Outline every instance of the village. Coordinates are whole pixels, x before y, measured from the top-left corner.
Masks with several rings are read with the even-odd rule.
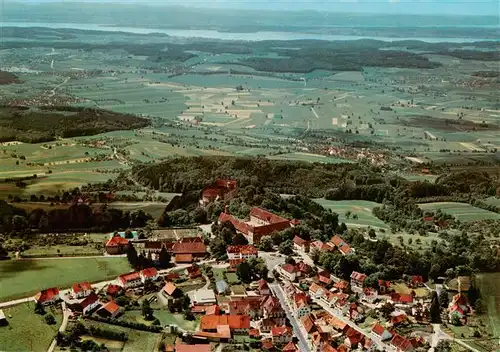
[[[117,232],[111,234],[105,245],[106,256],[127,256],[138,264],[137,253],[147,262],[135,266],[142,269],[124,273],[113,280],[95,283],[76,281],[70,288],[48,287],[34,296],[10,303],[34,301],[34,314],[42,314],[47,307],[62,309],[64,319],[49,352],[57,345],[68,343],[67,326],[82,320],[98,321],[124,326],[132,324],[119,318],[132,309],[140,309],[145,320],[151,322],[138,327],[153,332],[167,331],[178,336],[174,343],[161,345],[160,351],[212,351],[215,346],[240,345],[246,343],[255,350],[268,351],[311,351],[318,352],[379,351],[401,352],[433,350],[441,340],[453,339],[437,324],[431,324],[431,312],[437,300],[437,294],[452,297],[441,312],[442,320],[453,325],[465,325],[473,312],[466,295],[470,287],[470,278],[459,275],[454,288],[441,284],[429,287],[420,275],[404,277],[397,281],[380,280],[369,282],[367,274],[353,270],[349,280],[343,280],[315,264],[314,257],[321,253],[337,252],[347,258],[357,251],[337,234],[328,241],[308,241],[295,234],[292,253],[282,254],[277,246],[265,251],[259,249],[263,238],[274,232],[292,228],[301,222],[295,219],[287,219],[261,208],[253,207],[247,220],[232,216],[226,207],[217,220],[217,226],[232,226],[237,234],[244,236],[246,244],[226,246],[225,260],[214,259],[206,239],[214,236],[208,228],[199,229],[198,235],[178,238],[155,238],[139,239],[133,233]],[[219,180],[201,191],[199,203],[201,207],[233,197],[237,190],[236,180]],[[177,324],[161,325],[152,307],[166,307],[172,312],[184,312],[184,319],[196,322],[196,330],[185,329]],[[0,309],[0,320],[8,326],[8,319]],[[0,308],[8,306],[8,302],[0,304]]]

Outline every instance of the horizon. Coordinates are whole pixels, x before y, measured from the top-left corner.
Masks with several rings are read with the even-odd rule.
[[[448,0],[411,1],[405,0],[391,0],[374,2],[369,0],[328,1],[316,0],[297,1],[289,0],[278,0],[271,3],[262,1],[232,0],[217,0],[209,3],[196,0],[186,0],[181,2],[177,0],[155,1],[129,0],[68,0],[64,1],[44,0],[31,0],[19,1],[3,0],[1,4],[21,4],[27,6],[34,5],[61,4],[95,4],[110,5],[117,4],[129,6],[138,5],[150,7],[180,7],[188,9],[207,9],[246,10],[277,12],[301,12],[314,11],[322,13],[342,13],[356,15],[407,15],[438,16],[495,17],[500,17],[500,2],[494,1],[467,2]]]

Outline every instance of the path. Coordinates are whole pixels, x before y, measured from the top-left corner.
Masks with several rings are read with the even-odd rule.
[[[0,303],[0,308],[2,308],[14,305],[30,302],[30,301],[34,301],[34,297],[30,296],[32,297],[28,297],[20,299],[4,302]]]
[[[60,327],[58,331],[61,332],[65,332],[71,313],[69,309],[67,308],[66,303],[67,302],[63,301],[62,302],[63,320]],[[57,341],[55,337],[49,347],[47,352],[53,352],[57,344]]]
[[[273,291],[274,295],[278,298],[286,314],[288,319],[292,325],[294,330],[295,335],[298,337],[298,343],[300,351],[306,352],[310,351],[308,341],[307,334],[302,327],[300,322],[298,318],[294,315],[289,307],[285,298],[285,295],[280,285],[276,284],[270,284],[269,287]]]
[[[57,89],[66,83],[70,80],[70,77],[66,77],[64,81],[61,83],[57,85],[51,90],[49,91],[50,93],[49,92],[49,97],[51,97],[55,95]]]
[[[311,107],[311,110],[317,119],[319,119],[320,118],[316,112],[314,108],[315,107]]]

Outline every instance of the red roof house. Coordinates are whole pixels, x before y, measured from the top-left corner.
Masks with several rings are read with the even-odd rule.
[[[59,290],[59,289],[55,287],[43,290],[35,296],[35,298],[36,302],[42,305],[46,305],[55,303],[60,299]]]
[[[77,298],[82,298],[87,296],[91,294],[93,291],[92,287],[88,281],[85,281],[80,283],[74,284],[72,286],[72,291],[73,295]]]
[[[105,245],[106,251],[109,254],[121,254],[125,253],[130,245],[129,240],[126,239],[118,235],[112,237],[107,241]]]
[[[202,274],[200,269],[201,268],[196,265],[189,266],[186,270],[190,279],[194,279],[199,277],[203,275]]]
[[[144,283],[147,281],[153,281],[157,279],[158,277],[158,272],[156,268],[150,267],[152,268],[147,268],[140,271],[140,276],[143,283]]]

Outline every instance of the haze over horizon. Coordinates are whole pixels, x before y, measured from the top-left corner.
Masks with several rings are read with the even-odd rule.
[[[23,0],[22,4],[73,3],[83,3],[126,4],[145,4],[149,6],[178,6],[202,8],[273,10],[284,10],[291,11],[312,10],[328,12],[347,12],[365,14],[404,14],[445,15],[500,16],[500,1],[491,0],[483,1],[428,0],[392,0],[382,1],[360,0],[332,0],[328,1],[318,0],[302,0],[298,1],[288,0],[276,0],[272,2],[263,1],[233,0],[216,0],[209,2],[197,0],[155,0],[151,1],[143,0],[65,0],[61,1],[47,0]],[[2,3],[8,2],[3,0]]]

